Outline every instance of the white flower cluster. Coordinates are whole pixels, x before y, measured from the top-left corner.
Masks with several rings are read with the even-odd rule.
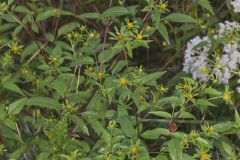
[[[212,76],[217,78],[219,84],[228,84],[231,77],[235,76],[239,76],[240,70],[239,71],[240,61],[240,46],[237,45],[240,40],[237,35],[240,35],[240,24],[236,22],[229,22],[227,21],[223,23],[220,23],[218,31],[216,35],[211,38],[207,36],[202,38],[198,36],[189,41],[187,45],[187,48],[185,52],[184,62],[183,67],[184,65],[183,71],[187,72],[192,74],[194,79],[198,79],[201,81],[205,81]],[[223,48],[218,55],[214,54],[213,43],[210,39],[213,39],[213,41],[220,41],[221,43],[218,48]],[[238,90],[240,91],[240,86]]]
[[[234,9],[235,14],[236,13],[240,12],[240,0],[235,0],[231,2],[232,5]]]

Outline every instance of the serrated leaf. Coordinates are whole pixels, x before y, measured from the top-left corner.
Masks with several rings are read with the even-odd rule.
[[[17,22],[16,17],[10,14],[4,14],[0,17],[2,18],[8,22]]]
[[[164,135],[166,136],[170,134],[170,131],[168,129],[164,128],[154,128],[156,129],[148,130],[146,131],[141,134],[142,137],[146,139],[158,139],[160,135]]]
[[[10,104],[8,108],[8,114],[10,115],[14,115],[20,113],[24,106],[27,99],[28,98],[21,98],[23,99],[18,99],[18,100]]]
[[[105,17],[120,16],[129,14],[129,12],[127,8],[120,6],[114,6],[116,7],[112,7],[108,9],[103,12],[103,16]]]
[[[216,105],[212,103],[205,99],[198,99],[197,101],[197,105],[201,106],[205,106],[207,107],[210,106],[208,107],[212,106],[216,106]]]
[[[41,21],[45,20],[50,17],[53,16],[54,16],[54,9],[50,8],[50,9],[40,12],[37,16],[36,21]]]
[[[179,116],[179,118],[190,119],[196,119],[195,116],[188,112],[181,112]]]
[[[68,33],[72,31],[79,26],[79,23],[75,22],[71,23],[69,23],[62,26],[58,29],[58,36],[60,36]]]
[[[209,0],[199,0],[196,2],[208,11],[213,15],[214,15],[214,12]]]
[[[92,12],[88,13],[84,13],[78,16],[80,17],[88,19],[99,19],[99,18],[101,14],[97,12]]]
[[[165,20],[167,20],[173,22],[179,22],[192,23],[196,23],[196,20],[193,18],[191,16],[180,13],[174,13],[170,15],[165,18]]]
[[[170,156],[172,160],[184,160],[183,157],[183,152],[181,147],[181,143],[180,141],[176,139],[172,139],[172,140],[168,142],[168,149]]]
[[[131,137],[134,133],[134,130],[133,125],[131,121],[128,116],[123,116],[119,118],[119,122],[122,129],[122,130],[127,137]]]
[[[33,97],[29,99],[28,99],[25,104],[30,106],[34,106],[43,107],[50,109],[59,110],[61,106],[56,100],[50,98],[44,97]]]
[[[22,13],[31,14],[33,13],[27,8],[23,6],[17,6],[14,10],[14,11]]]
[[[88,56],[81,56],[80,58],[73,61],[70,66],[73,67],[74,66],[88,64],[94,64],[94,59],[92,57]]]
[[[18,93],[24,96],[24,94],[18,86],[13,82],[8,80],[9,81],[5,81],[2,85],[3,85],[3,88],[10,90],[16,93]]]
[[[158,79],[167,72],[164,71],[162,72],[158,72],[152,73],[142,77],[141,80],[141,82],[142,84],[149,83]]]
[[[163,37],[164,39],[168,44],[169,45],[170,45],[169,36],[168,35],[168,31],[166,27],[163,23],[160,22],[156,24],[156,27],[157,29]]]
[[[160,117],[167,118],[171,118],[171,114],[167,112],[163,111],[151,111],[153,112],[149,112],[149,113]]]
[[[75,115],[71,115],[70,117],[71,119],[79,128],[84,134],[89,135],[89,132],[87,127],[84,121],[80,119],[81,118]]]
[[[215,96],[220,96],[222,93],[215,89],[211,87],[207,88],[204,90],[204,94],[205,93]]]
[[[217,125],[213,125],[214,130],[217,132],[218,132],[222,133],[227,131],[231,129],[235,126],[235,122],[226,121],[226,122],[215,124]]]

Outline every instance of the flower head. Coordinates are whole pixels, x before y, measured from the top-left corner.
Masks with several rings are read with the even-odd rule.
[[[131,154],[133,155],[137,155],[139,151],[138,147],[136,146],[132,146],[131,149]]]
[[[168,89],[166,88],[161,84],[159,90],[161,94],[166,93]]]
[[[121,34],[120,33],[117,37],[117,40],[120,41],[124,40],[124,36]]]
[[[120,78],[119,82],[121,86],[122,84],[122,86],[126,85],[127,81],[128,80],[124,78]]]
[[[128,22],[127,24],[127,28],[130,29],[134,28],[134,26],[133,22]]]
[[[225,91],[223,95],[223,99],[227,102],[229,102],[231,99],[231,93],[229,91]]]
[[[101,72],[99,72],[98,75],[97,75],[99,79],[102,79],[103,77],[103,73]]]
[[[137,34],[136,37],[137,40],[142,40],[143,38],[142,34]]]
[[[165,11],[166,9],[167,11],[168,4],[167,0],[166,2],[164,2],[161,0],[160,3],[160,8]]]

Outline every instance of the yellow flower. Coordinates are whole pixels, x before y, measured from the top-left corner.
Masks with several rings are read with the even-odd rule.
[[[20,50],[21,49],[17,46],[15,45],[11,47],[11,51],[14,53],[18,53]]]
[[[209,30],[210,34],[215,34],[216,33],[216,29],[213,28]]]
[[[160,90],[159,88],[161,94],[166,93],[168,89],[166,88],[161,84],[160,86]]]
[[[114,129],[116,126],[116,121],[114,120],[112,121],[110,121],[108,125],[109,130],[110,129]]]
[[[163,47],[166,47],[167,45],[167,44],[164,40],[162,43]]]
[[[84,31],[86,28],[86,26],[84,25],[80,27],[80,31]]]
[[[17,41],[17,36],[15,35],[13,35],[12,38],[13,41]]]
[[[143,36],[141,34],[137,34],[136,37],[137,40],[142,40]]]
[[[93,72],[94,68],[93,70],[93,67],[88,67],[87,70],[89,72]]]
[[[21,70],[21,71],[23,75],[26,75],[30,72],[25,68]]]
[[[160,4],[160,8],[163,10],[167,10],[168,4],[168,2],[162,2],[161,0]]]
[[[53,57],[50,57],[50,62],[53,63],[57,63],[59,59],[59,58],[55,56],[51,56]]]
[[[234,36],[230,35],[230,37],[229,35],[227,40],[229,44],[230,44],[234,43],[235,39]]]
[[[144,101],[145,100],[144,96],[141,95],[140,98],[141,101]]]
[[[210,132],[214,132],[215,131],[214,127],[210,126],[209,128],[208,126],[208,131]]]
[[[136,146],[132,146],[131,149],[131,154],[133,155],[137,155],[139,151],[138,147]]]
[[[231,93],[229,91],[225,91],[223,97],[224,100],[226,101],[230,101],[231,99]]]
[[[144,28],[148,31],[152,28],[150,27],[152,26],[148,25]]]
[[[202,151],[199,153],[199,156],[200,160],[205,160],[209,159],[209,155],[206,153],[208,152]]]
[[[125,78],[120,78],[119,82],[122,86],[126,85],[127,81]]]
[[[208,69],[207,71],[207,67],[202,67],[201,69],[201,73],[205,73],[203,74],[207,73]]]
[[[93,38],[95,35],[92,31],[89,35],[90,38]]]
[[[191,101],[193,99],[193,95],[190,93],[186,93],[185,96],[187,99],[187,100]]]
[[[101,72],[98,73],[98,78],[101,79],[103,78],[103,73]]]
[[[121,149],[120,148],[117,152],[118,156],[122,156],[123,154],[123,153]]]
[[[124,38],[125,37],[121,34],[120,33],[117,37],[118,42],[119,41],[122,41]]]
[[[217,68],[221,68],[222,67],[220,63],[216,63],[215,66]]]
[[[52,139],[53,137],[54,136],[50,133],[48,133],[47,137],[49,138],[47,139]]]
[[[73,37],[74,35],[74,38],[79,38],[80,37],[79,33],[75,32],[77,33],[74,33]]]
[[[135,25],[131,22],[128,22],[127,25],[128,29],[132,29],[134,26]]]
[[[73,33],[68,33],[67,36],[68,39],[71,39],[73,35],[71,34]]]
[[[185,82],[182,86],[182,88],[184,91],[188,91],[190,87],[189,84]]]
[[[72,110],[73,109],[73,105],[71,103],[67,103],[65,107],[69,110]]]

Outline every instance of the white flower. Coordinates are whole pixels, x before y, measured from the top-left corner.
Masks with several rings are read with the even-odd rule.
[[[237,92],[240,93],[240,86],[237,87]]]
[[[240,12],[240,0],[235,0],[231,2],[232,5],[234,9],[235,14],[236,13]]]
[[[208,79],[209,75],[217,77],[219,81],[219,83],[224,84],[228,84],[230,79],[235,76],[240,76],[239,74],[240,58],[240,47],[238,44],[240,39],[238,36],[240,33],[240,24],[236,22],[225,21],[224,23],[220,23],[219,26],[218,33],[212,37],[216,40],[220,42],[223,47],[222,51],[214,54],[212,44],[210,40],[211,39],[206,36],[202,38],[198,36],[194,38],[187,43],[187,48],[185,52],[183,67],[183,71],[187,72],[192,74],[193,78],[201,81],[205,81]]]

